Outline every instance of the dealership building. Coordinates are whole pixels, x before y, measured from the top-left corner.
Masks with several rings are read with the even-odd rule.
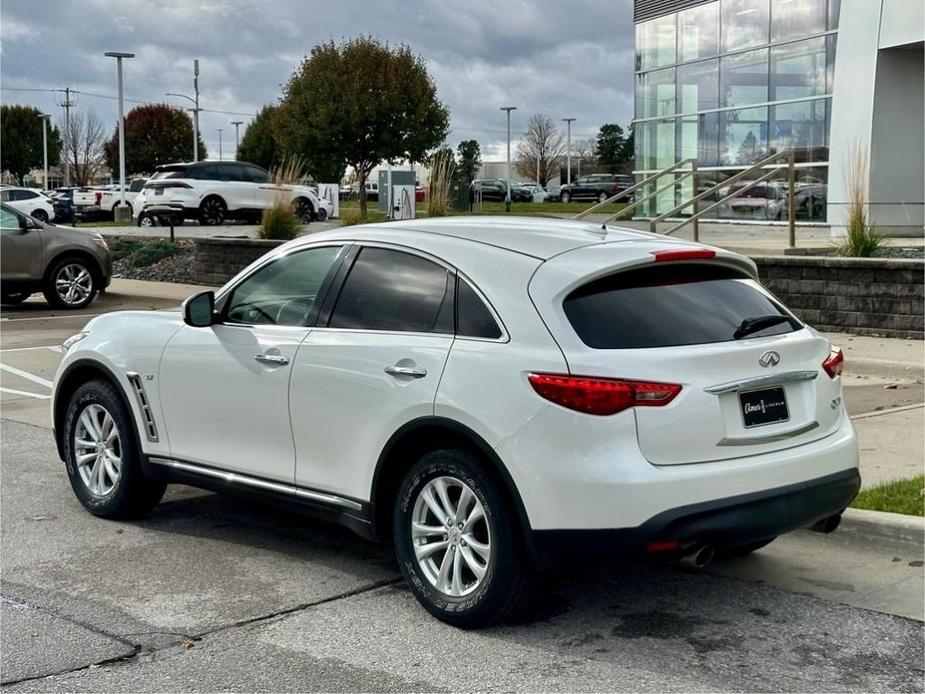
[[[798,222],[828,223],[837,231],[844,221],[850,176],[857,170],[857,153],[869,161],[861,174],[867,183],[870,219],[886,234],[922,235],[925,218],[925,116],[923,112],[925,5],[922,0],[634,0],[634,19],[636,32],[635,107],[636,176],[640,180],[684,159],[697,159],[697,191],[690,177],[654,197],[638,212],[644,216],[659,214],[715,184],[720,191],[724,180],[776,152],[793,151],[795,163],[795,207]],[[786,177],[783,171],[779,181],[753,187],[736,205],[731,202],[709,215],[721,218],[786,219]],[[649,190],[653,191],[671,179],[659,179]]]

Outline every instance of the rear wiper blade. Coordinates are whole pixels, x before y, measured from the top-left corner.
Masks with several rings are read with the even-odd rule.
[[[768,314],[744,319],[734,333],[733,336],[735,340],[739,340],[751,334],[785,322],[790,322],[790,317],[782,314]]]

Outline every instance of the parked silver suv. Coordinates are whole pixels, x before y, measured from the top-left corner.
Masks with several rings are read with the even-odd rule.
[[[88,306],[99,292],[109,285],[112,272],[110,251],[104,238],[98,234],[43,222],[19,212],[4,204],[0,204],[0,296],[3,304],[18,304],[40,289],[49,303],[57,308],[78,309]]]

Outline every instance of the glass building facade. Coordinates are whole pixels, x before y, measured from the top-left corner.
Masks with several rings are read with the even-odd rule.
[[[792,149],[797,163],[795,201],[798,221],[825,221],[832,84],[840,0],[712,0],[636,24],[635,121],[636,173],[638,180],[683,159],[697,158],[699,170],[698,193],[773,153]],[[708,215],[723,218],[786,219],[786,177],[783,171],[780,180],[753,189]],[[669,188],[636,212],[644,217],[666,211],[695,194],[690,177],[673,190]],[[669,182],[667,177],[648,189],[647,193]],[[716,199],[702,201],[701,208]]]

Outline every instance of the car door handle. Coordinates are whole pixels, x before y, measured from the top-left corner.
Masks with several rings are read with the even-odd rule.
[[[405,366],[393,365],[385,367],[385,373],[395,376],[409,376],[415,378],[421,378],[426,376],[427,372],[425,368],[414,366]]]
[[[289,363],[289,358],[279,354],[268,354],[267,353],[254,355],[254,359],[259,362],[270,365],[279,366],[285,365]]]

